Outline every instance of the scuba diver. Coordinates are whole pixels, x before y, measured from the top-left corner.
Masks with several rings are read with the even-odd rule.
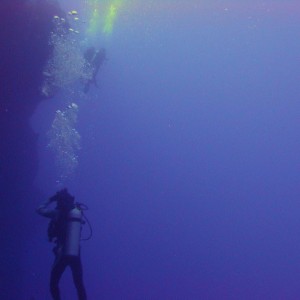
[[[97,74],[101,66],[106,59],[106,52],[104,48],[102,48],[99,50],[95,50],[95,48],[94,47],[90,47],[85,51],[84,56],[84,57],[86,61],[86,67],[90,72],[91,70],[91,75],[90,79],[88,79],[84,86],[84,93],[86,93],[89,91],[90,85],[91,84],[93,83],[97,88],[98,86],[96,79]]]
[[[53,196],[36,210],[38,214],[51,219],[48,228],[48,237],[50,242],[54,241],[56,245],[53,249],[55,256],[55,260],[51,270],[50,285],[50,290],[53,300],[61,300],[59,285],[60,278],[68,265],[71,269],[74,283],[77,290],[78,300],[87,300],[85,288],[83,282],[83,275],[80,254],[80,245],[81,228],[84,223],[83,218],[83,214],[80,205],[74,202],[74,197],[70,195],[67,189],[62,189]],[[56,203],[56,209],[51,209],[47,208],[53,203]]]

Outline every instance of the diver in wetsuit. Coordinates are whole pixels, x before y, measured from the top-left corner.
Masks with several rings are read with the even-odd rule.
[[[55,256],[55,260],[51,270],[50,285],[50,290],[53,300],[61,300],[59,285],[60,278],[68,265],[71,269],[74,283],[76,287],[79,300],[86,300],[87,298],[85,288],[83,282],[83,276],[79,245],[80,240],[81,226],[84,222],[82,220],[82,213],[78,207],[74,202],[74,197],[70,195],[66,188],[59,191],[46,202],[37,209],[37,213],[43,216],[51,219],[48,229],[48,233],[49,241],[55,241],[56,245],[53,250]],[[47,207],[56,201],[57,204],[55,209],[50,209]]]
[[[88,93],[90,86],[90,84],[93,84],[98,87],[98,85],[96,79],[97,74],[101,66],[106,59],[106,52],[104,48],[102,48],[99,50],[95,50],[95,48],[94,47],[90,47],[85,51],[84,56],[86,63],[87,68],[91,68],[91,72],[92,74],[90,79],[88,79],[84,86],[84,93]]]

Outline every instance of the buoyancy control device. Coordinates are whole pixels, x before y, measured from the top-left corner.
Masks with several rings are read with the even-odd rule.
[[[67,255],[73,256],[77,256],[79,255],[80,243],[82,224],[84,224],[82,211],[77,207],[75,206],[74,208],[70,210],[67,216],[66,231],[66,235],[64,249],[64,254]]]

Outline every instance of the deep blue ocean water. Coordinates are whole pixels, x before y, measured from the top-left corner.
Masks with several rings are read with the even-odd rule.
[[[108,36],[101,35],[92,42],[97,47],[106,47],[108,59],[101,68],[97,77],[99,87],[92,86],[86,98],[79,100],[78,122],[76,128],[81,136],[81,149],[78,153],[78,166],[73,177],[66,184],[78,201],[86,203],[90,208],[86,213],[93,227],[93,238],[81,246],[85,282],[89,299],[214,299],[300,299],[300,204],[299,200],[300,132],[299,38],[300,30],[300,5],[294,1],[180,1],[123,1],[118,12],[112,33]],[[29,254],[24,254],[24,267],[27,286],[26,295],[41,299],[50,299],[48,292],[48,279],[52,260],[51,245],[46,242],[46,220],[36,217],[37,232],[32,239]],[[35,184],[46,195],[52,195],[57,189],[53,156],[47,148],[47,133],[56,110],[65,108],[64,93],[58,94],[52,99],[43,101],[32,119],[32,126],[40,135],[39,143],[40,169]],[[76,299],[71,276],[68,272],[63,276],[61,285],[64,300]],[[84,14],[84,1],[73,2],[65,0],[60,3],[66,9],[76,9]],[[89,231],[84,227],[83,234]]]

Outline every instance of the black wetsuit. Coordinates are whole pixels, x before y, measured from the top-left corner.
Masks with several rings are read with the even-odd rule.
[[[59,282],[63,273],[68,265],[71,269],[74,283],[77,290],[78,300],[86,300],[87,298],[85,288],[83,282],[83,274],[81,261],[80,254],[77,256],[64,255],[64,245],[66,234],[66,223],[64,220],[67,214],[57,209],[51,210],[47,209],[47,207],[51,202],[47,202],[36,210],[42,216],[50,218],[53,220],[60,222],[59,231],[56,237],[56,245],[53,250],[55,255],[55,259],[54,263],[52,267],[50,279],[50,290],[53,300],[61,300],[60,292],[59,287]]]
[[[106,59],[106,53],[105,49],[95,50],[94,47],[90,47],[92,48],[87,49],[84,56],[86,61],[87,67],[92,69],[92,78],[88,80],[85,84],[84,89],[84,93],[86,93],[89,91],[90,85],[92,82],[95,86],[99,86],[97,84],[96,77],[101,66],[104,62]]]
[[[86,300],[87,298],[85,288],[83,282],[82,270],[82,266],[80,256],[57,255],[55,260],[51,271],[50,284],[50,291],[52,296],[54,300],[61,300],[60,292],[59,287],[59,282],[61,277],[67,266],[71,268],[73,279],[73,281],[77,290],[78,300]]]

